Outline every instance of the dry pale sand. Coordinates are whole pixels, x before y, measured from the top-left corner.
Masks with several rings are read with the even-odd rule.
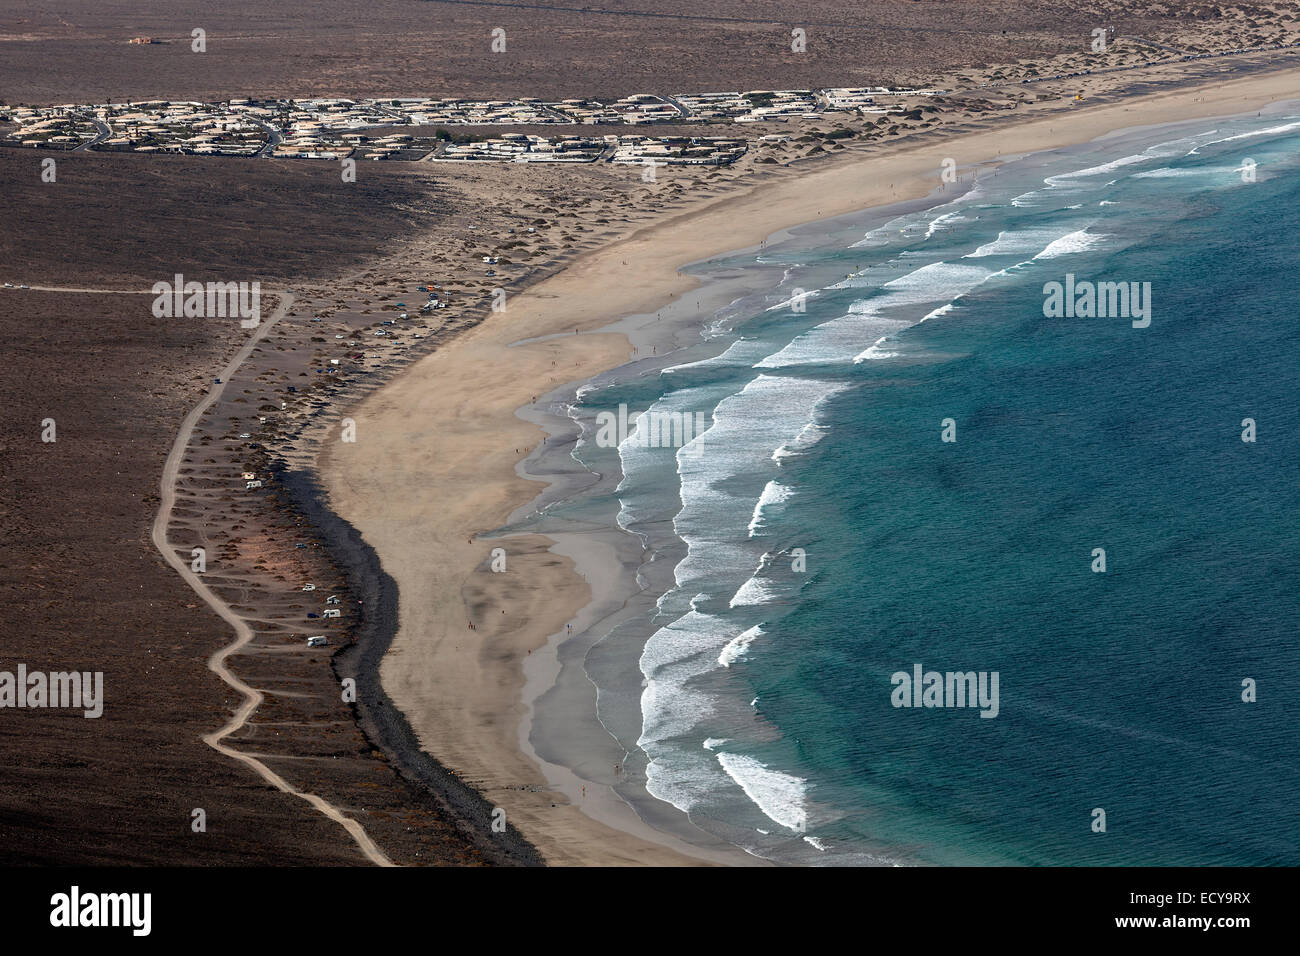
[[[705,200],[588,255],[509,302],[508,308],[418,363],[355,409],[356,443],[329,442],[320,462],[335,508],[372,544],[400,589],[400,628],[382,668],[384,686],[430,753],[483,792],[555,864],[675,864],[702,860],[639,823],[602,785],[569,794],[553,788],[520,747],[522,659],[555,637],[589,597],[589,585],[538,536],[508,539],[508,571],[492,574],[486,564],[495,541],[470,539],[501,524],[542,487],[516,475],[516,463],[543,437],[539,429],[515,416],[516,409],[561,383],[580,380],[627,360],[631,349],[622,334],[584,334],[507,349],[519,339],[604,327],[622,315],[655,310],[694,284],[677,270],[687,263],[751,245],[783,227],[929,193],[938,185],[942,159],[952,156],[961,167],[1003,156],[1080,143],[1117,129],[1242,112],[1297,94],[1300,86],[1292,73],[1176,91],[1115,105],[1089,107],[988,131],[967,133],[866,157],[859,155],[723,199]]]

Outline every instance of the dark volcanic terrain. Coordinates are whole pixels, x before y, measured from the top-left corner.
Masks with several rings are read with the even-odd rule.
[[[0,299],[0,332],[6,343],[5,374],[0,379],[0,478],[6,491],[0,504],[0,599],[5,607],[0,669],[12,672],[23,662],[33,671],[86,670],[104,672],[104,713],[96,720],[62,709],[0,711],[0,756],[7,777],[0,802],[0,858],[6,864],[359,862],[359,856],[326,819],[305,811],[206,746],[199,736],[224,722],[234,697],[205,669],[205,657],[229,639],[224,626],[161,560],[148,541],[162,460],[179,420],[200,394],[193,370],[216,362],[231,346],[229,331],[212,325],[185,327],[152,318],[145,296],[58,295],[7,291]],[[192,809],[207,811],[208,833],[190,832]],[[41,442],[41,421],[55,419],[57,441]]]
[[[1115,57],[1145,61],[1149,45],[1189,30],[1230,45],[1255,30],[1250,11],[1281,5],[964,0],[722,0],[707,7],[678,0],[609,0],[597,5],[481,0],[407,0],[186,3],[71,0],[54,7],[0,0],[0,101],[34,103],[281,96],[615,97],[635,93],[919,83],[946,75],[968,90],[886,119],[828,116],[806,125],[755,128],[746,156],[728,168],[673,168],[648,184],[637,169],[613,164],[542,168],[542,164],[363,163],[349,184],[335,162],[0,149],[0,284],[0,333],[5,344],[0,396],[0,669],[103,671],[106,702],[98,720],[67,710],[0,710],[0,864],[362,864],[364,857],[340,826],[203,743],[242,702],[205,664],[234,634],[158,554],[151,540],[163,463],[180,424],[248,336],[234,320],[154,318],[147,289],[160,280],[261,281],[267,313],[286,289],[297,298],[203,418],[182,466],[169,540],[184,560],[196,541],[209,549],[204,582],[251,624],[256,638],[228,664],[267,699],[227,743],[356,819],[394,863],[537,862],[528,844],[483,835],[492,793],[421,756],[391,761],[380,748],[417,744],[374,677],[395,610],[376,560],[311,493],[312,454],[339,432],[348,404],[481,318],[499,287],[510,294],[615,236],[630,236],[657,217],[839,153],[866,157],[942,129],[962,129],[1036,109],[1068,113],[1084,91],[1091,102],[1143,89],[1153,76],[1086,73],[1091,29],[1112,24],[1125,39]],[[1021,86],[1025,57],[1063,54],[1070,82]],[[1205,59],[1189,65],[1204,79],[1264,66]],[[358,709],[339,700],[339,677],[367,672]],[[422,295],[436,288],[446,308],[417,313]],[[790,53],[790,29],[808,30],[808,52]],[[490,53],[490,30],[506,29],[507,53]],[[207,52],[191,52],[190,31],[207,30]],[[57,182],[42,181],[41,160],[56,158]],[[306,647],[305,634],[329,633],[329,647]],[[43,420],[56,421],[57,442],[41,441]],[[207,832],[191,831],[191,812],[206,812]],[[245,488],[246,472],[266,479],[263,488]]]
[[[1086,48],[1093,27],[1111,25],[1123,34],[1160,38],[1172,30],[1218,20],[1226,9],[1258,10],[1281,5],[1253,2],[1224,5],[1186,0],[1158,3],[1070,2],[1066,0],[721,0],[704,6],[684,0],[605,0],[595,4],[514,0],[374,0],[337,2],[230,0],[217,6],[120,0],[70,0],[53,8],[6,0],[0,4],[0,98],[12,103],[54,103],[276,95],[534,97],[615,97],[637,92],[665,93],[917,82],[956,69]],[[807,32],[806,53],[791,52],[791,30],[799,26]],[[491,52],[491,30],[506,30],[506,52]],[[191,52],[191,32],[206,30],[206,53]],[[128,45],[137,36],[153,37],[162,43]]]
[[[341,829],[297,798],[280,792],[200,739],[224,724],[241,699],[205,667],[208,656],[232,640],[231,631],[163,561],[150,541],[162,464],[179,424],[247,334],[232,320],[154,318],[149,294],[73,293],[0,288],[0,334],[5,342],[5,372],[0,378],[0,671],[103,671],[105,704],[100,718],[58,709],[0,710],[0,760],[8,774],[0,806],[0,863],[358,864],[365,860]],[[36,153],[0,152],[0,178],[9,201],[0,252],[8,282],[61,288],[142,289],[178,270],[189,276],[294,281],[310,266],[358,263],[416,218],[443,209],[423,174],[377,171],[351,193],[335,183],[336,169],[252,161],[236,165],[188,159],[142,164],[130,157],[66,156],[56,184],[40,183]],[[272,694],[232,744],[249,751],[292,753],[284,773],[305,789],[323,793],[357,816],[395,862],[484,862],[440,805],[398,779],[352,721],[325,653],[233,657],[231,664]],[[248,530],[251,546],[272,557],[291,533],[312,546],[293,553],[298,570],[325,582],[337,575],[329,556],[286,507],[261,508],[262,531]],[[193,809],[206,811],[207,832],[190,829]],[[56,441],[41,441],[44,420],[54,419]],[[218,570],[223,556],[215,547],[207,560]]]
[[[82,288],[146,289],[178,271],[193,280],[288,280],[327,268],[345,270],[359,265],[395,237],[447,212],[446,204],[434,193],[434,167],[405,164],[369,164],[356,182],[343,184],[337,164],[162,156],[141,163],[138,156],[84,152],[63,155],[31,150],[1,149],[0,178],[5,198],[5,227],[0,233],[0,282]],[[41,181],[41,159],[52,154],[58,163],[55,183]]]

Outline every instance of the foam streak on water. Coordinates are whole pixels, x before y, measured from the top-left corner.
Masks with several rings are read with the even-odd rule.
[[[1238,826],[1232,796],[1181,770],[1143,742],[1208,735],[1240,713],[1205,697],[1194,712],[1168,713],[1144,689],[1178,684],[1177,694],[1200,694],[1203,667],[1220,677],[1250,669],[1229,639],[1199,634],[1200,621],[1233,631],[1231,584],[1237,567],[1269,555],[1258,580],[1282,580],[1300,549],[1287,521],[1253,524],[1253,499],[1239,501],[1239,524],[1269,546],[1231,550],[1237,533],[1196,500],[1159,495],[1225,494],[1213,470],[1226,461],[1263,501],[1274,487],[1258,467],[1300,430],[1271,389],[1287,375],[1259,368],[1295,351],[1286,323],[1243,284],[1222,325],[1250,315],[1256,324],[1233,328],[1234,349],[1253,359],[1219,382],[1207,339],[1219,268],[1204,264],[1162,285],[1163,270],[1214,244],[1209,229],[1252,233],[1230,219],[1238,205],[1264,220],[1298,203],[1245,204],[1297,178],[1300,118],[1290,114],[1143,131],[1004,165],[959,202],[881,218],[831,248],[796,232],[763,256],[793,264],[777,277],[743,256],[724,263],[731,270],[754,268],[753,313],[734,320],[735,340],[712,356],[580,394],[580,402],[706,415],[710,427],[683,449],[648,449],[629,442],[617,449],[619,525],[674,544],[672,574],[638,645],[640,732],[648,793],[689,813],[693,823],[765,857],[803,862],[879,861],[894,848],[931,863],[1239,862],[1236,845],[1273,861],[1300,862],[1273,842],[1257,847]],[[890,705],[890,673],[919,659],[938,667],[1003,670],[1002,714],[993,721],[971,714],[900,714]],[[1102,320],[1047,324],[1041,313],[1043,283],[1067,270],[1096,279],[1152,280],[1157,307],[1175,308],[1145,331]],[[1097,791],[1131,799],[1137,836],[1076,842],[1054,808],[1091,805]],[[1059,552],[1101,535],[1123,556],[1123,570],[1100,583]],[[1278,420],[1277,446],[1236,447],[1235,423],[1252,411]],[[1211,813],[1234,834],[1200,857],[1183,836]],[[1126,636],[1110,685],[1088,670],[1093,643]],[[1066,679],[1090,691],[1070,700],[1081,720],[1063,721],[1047,704]],[[1181,655],[1208,654],[1195,671],[1160,676],[1143,668]],[[1295,620],[1293,589],[1269,589],[1269,620]],[[1246,143],[1262,172],[1291,171],[1243,189],[1239,174]],[[1250,733],[1197,752],[1244,755]],[[940,420],[958,418],[959,444],[940,443]],[[1254,260],[1261,268],[1288,255],[1285,242]],[[1104,729],[1132,724],[1142,731],[1113,742]],[[1295,655],[1283,641],[1268,650],[1291,667]],[[969,825],[971,794],[979,793],[981,826]],[[1176,389],[1159,387],[1169,366],[1181,368]],[[1300,757],[1288,736],[1273,728],[1285,755]],[[1074,753],[1069,780],[1059,774],[1060,753]],[[1212,407],[1184,407],[1203,393],[1218,394]],[[1150,421],[1181,423],[1152,440]],[[1259,801],[1273,809],[1272,791],[1261,776]],[[1264,622],[1249,640],[1279,640]],[[1125,589],[1140,580],[1147,605]],[[1274,763],[1274,780],[1298,782]],[[1169,239],[1196,234],[1196,249]],[[1281,337],[1256,355],[1253,341]],[[1129,687],[1130,670],[1149,680]]]

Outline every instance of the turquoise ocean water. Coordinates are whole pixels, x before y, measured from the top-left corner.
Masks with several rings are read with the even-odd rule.
[[[1300,110],[1130,132],[1077,148],[1009,161],[946,200],[816,242],[797,234],[708,266],[709,271],[753,272],[751,291],[717,315],[697,356],[585,387],[571,413],[586,429],[574,456],[590,469],[624,476],[607,504],[671,573],[654,609],[603,634],[585,661],[614,729],[619,706],[640,715],[622,739],[651,796],[688,814],[693,824],[769,859],[807,863],[1104,864],[1300,864],[1300,498]],[[923,670],[998,673],[998,716],[982,719],[977,708],[894,707],[891,674]],[[636,411],[702,413],[708,429],[684,448],[601,447],[594,441],[593,416],[622,404]],[[1079,281],[1149,282],[1150,325],[1135,328],[1132,316],[1045,317],[1045,283]],[[1244,679],[1256,682],[1257,701],[1242,701]],[[1243,419],[1255,420],[1256,441],[1243,442]],[[1094,832],[1095,809],[1105,810],[1106,832]],[[1106,572],[1093,571],[1097,548],[1105,550]]]

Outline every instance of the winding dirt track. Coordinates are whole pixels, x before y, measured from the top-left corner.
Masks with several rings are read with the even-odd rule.
[[[114,289],[97,289],[91,288],[69,287],[21,286],[8,288],[8,291],[28,291],[74,293],[113,294],[136,295],[148,295],[155,294],[148,290]]]
[[[179,556],[166,537],[176,497],[175,481],[196,422],[221,395],[226,384],[260,341],[285,313],[295,298],[288,292],[280,294],[280,302],[272,315],[260,325],[220,375],[221,382],[212,385],[207,395],[184,419],[164,465],[161,482],[161,500],[152,531],[152,541],[164,558],[203,600],[236,631],[236,641],[216,651],[209,659],[208,667],[244,697],[244,701],[229,721],[218,730],[203,737],[204,741],[220,753],[245,764],[278,789],[310,803],[315,809],[347,830],[367,859],[379,866],[394,865],[371,839],[362,826],[320,796],[299,790],[260,761],[225,744],[224,739],[240,729],[264,699],[262,693],[244,683],[230,671],[225,662],[253,639],[253,632],[248,623],[212,592]]]

